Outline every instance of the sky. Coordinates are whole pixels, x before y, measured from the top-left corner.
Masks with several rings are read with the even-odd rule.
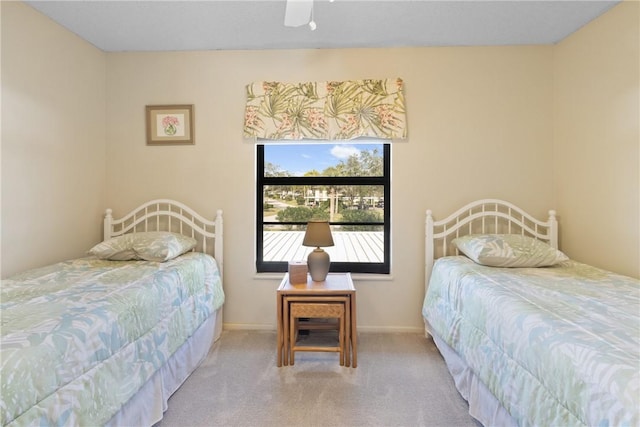
[[[383,144],[332,144],[326,143],[322,144],[318,144],[296,143],[298,144],[265,144],[265,161],[280,166],[280,169],[285,170],[296,176],[302,176],[306,172],[314,169],[318,171],[322,171],[328,167],[337,165],[342,160],[346,160],[350,155],[357,154],[362,150],[372,150],[377,147],[381,153]]]

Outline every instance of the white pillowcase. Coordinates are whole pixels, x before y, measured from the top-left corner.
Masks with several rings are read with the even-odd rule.
[[[89,250],[89,253],[101,259],[121,261],[132,260],[142,260],[162,262],[172,259],[194,248],[197,243],[196,239],[176,233],[166,232],[141,232],[127,234],[99,243]]]
[[[540,267],[551,266],[569,259],[565,254],[544,242],[528,236],[513,234],[487,234],[485,235],[469,235],[457,238],[452,241],[462,253],[477,263],[482,265],[498,267]]]

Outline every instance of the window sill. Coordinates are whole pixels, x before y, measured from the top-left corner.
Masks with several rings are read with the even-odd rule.
[[[390,282],[394,280],[393,275],[389,274],[382,274],[352,273],[352,281],[372,281],[379,282],[388,281]],[[267,280],[271,281],[276,280],[282,280],[285,273],[255,273],[253,278],[256,280]]]

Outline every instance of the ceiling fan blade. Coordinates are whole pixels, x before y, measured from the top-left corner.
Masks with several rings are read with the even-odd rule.
[[[284,25],[290,27],[296,27],[308,24],[311,19],[311,15],[313,7],[313,0],[287,0],[286,4]]]

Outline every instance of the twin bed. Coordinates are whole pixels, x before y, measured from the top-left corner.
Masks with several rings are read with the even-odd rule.
[[[218,211],[215,220],[208,220],[181,203],[162,199],[146,203],[119,219],[113,219],[111,210],[107,210],[104,222],[104,241],[89,250],[92,255],[17,274],[2,282],[1,297],[2,325],[0,364],[1,390],[0,413],[2,425],[18,426],[29,425],[152,425],[161,419],[171,395],[203,360],[221,333],[224,296],[222,285],[223,261],[223,231],[222,212]]]
[[[640,281],[570,260],[557,249],[558,227],[554,212],[550,211],[547,221],[540,221],[512,204],[498,200],[480,200],[464,207],[442,220],[436,222],[429,210],[426,219],[426,293],[422,312],[427,334],[431,335],[444,358],[460,393],[469,403],[469,413],[486,426],[534,425],[563,426],[640,426]]]

